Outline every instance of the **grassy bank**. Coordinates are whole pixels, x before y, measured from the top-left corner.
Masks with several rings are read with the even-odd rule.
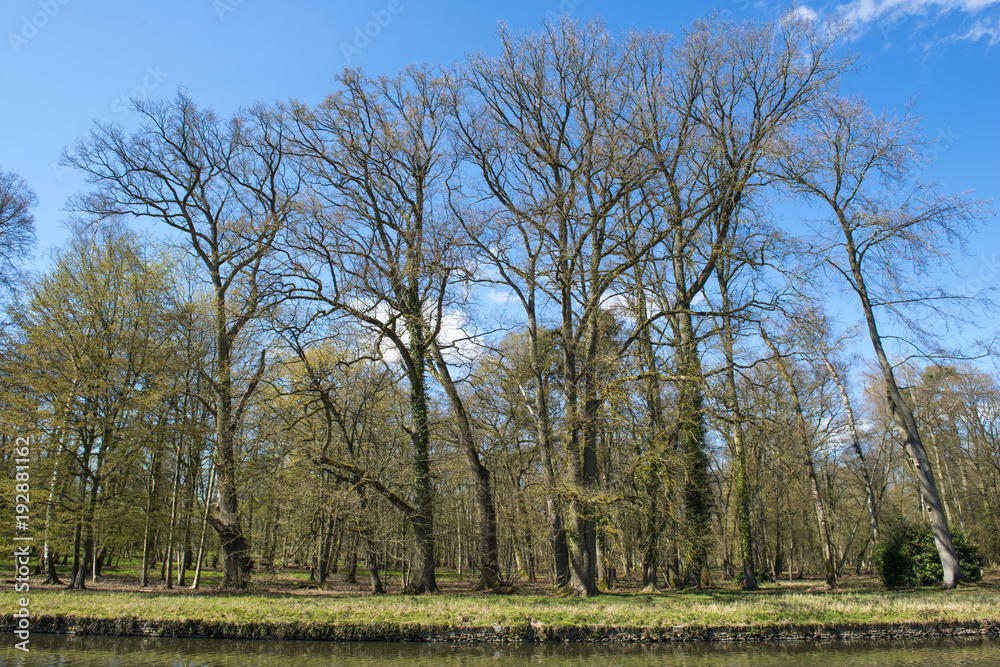
[[[401,635],[440,635],[472,628],[510,629],[510,639],[517,639],[526,629],[531,633],[549,632],[555,638],[565,638],[566,631],[581,630],[588,636],[597,628],[646,629],[656,636],[681,633],[686,638],[699,638],[705,629],[772,634],[783,628],[835,631],[915,627],[977,628],[1000,627],[1000,604],[995,590],[970,588],[956,591],[854,592],[815,593],[773,590],[755,594],[726,591],[645,595],[633,593],[604,595],[589,599],[563,598],[533,595],[497,596],[429,596],[337,597],[288,594],[176,594],[140,592],[42,590],[31,594],[31,617],[50,619],[42,629],[87,632],[115,632],[106,628],[120,627],[120,634],[201,634],[238,637],[270,636],[335,638],[353,636],[397,638]],[[5,591],[0,598],[4,626],[8,624],[17,596]]]
[[[138,563],[124,562],[106,569],[103,577],[86,591],[68,591],[56,586],[44,586],[33,576],[30,594],[30,615],[37,631],[90,634],[341,639],[467,639],[473,641],[527,641],[576,639],[639,640],[796,638],[820,636],[877,637],[1000,633],[1000,573],[991,572],[979,584],[948,592],[931,589],[887,591],[871,576],[849,577],[838,591],[817,590],[818,580],[770,582],[760,592],[744,593],[720,578],[718,587],[699,592],[638,593],[639,582],[626,579],[616,591],[588,599],[555,596],[548,585],[521,583],[517,594],[501,596],[474,592],[472,580],[452,572],[439,572],[442,595],[408,596],[395,594],[373,597],[365,594],[365,582],[347,583],[338,575],[320,587],[309,581],[308,571],[289,569],[254,577],[254,592],[239,594],[217,592],[212,586],[222,580],[220,571],[206,570],[200,592],[183,587],[167,590],[154,574],[151,587],[138,588]],[[18,597],[10,584],[0,589],[0,628],[11,628]],[[389,591],[400,591],[403,583],[398,572],[386,574]]]

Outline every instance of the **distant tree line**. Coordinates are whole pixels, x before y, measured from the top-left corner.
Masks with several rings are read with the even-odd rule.
[[[999,557],[1000,381],[964,362],[946,362],[932,323],[965,316],[974,299],[939,291],[927,283],[928,268],[966,238],[982,217],[978,202],[923,184],[916,118],[880,115],[837,89],[855,62],[836,54],[837,28],[789,18],[776,23],[697,21],[677,40],[651,31],[612,36],[601,23],[556,22],[528,34],[500,30],[497,55],[473,55],[453,67],[412,66],[392,77],[347,69],[321,104],[259,104],[223,118],[182,95],[170,101],[135,101],[135,127],[99,123],[62,158],[90,183],[69,205],[79,216],[75,234],[44,275],[24,280],[6,312],[0,402],[6,421],[34,438],[33,503],[39,562],[49,578],[82,589],[113,556],[141,555],[144,587],[157,566],[166,585],[198,585],[205,563],[223,567],[225,587],[246,588],[255,571],[307,565],[317,581],[366,569],[372,594],[384,592],[386,571],[402,569],[403,591],[437,591],[437,568],[470,572],[485,591],[540,578],[581,596],[595,595],[632,571],[647,590],[711,586],[713,568],[752,591],[760,580],[820,573],[833,588],[845,570],[869,570],[879,536],[908,521],[929,524],[947,589],[964,579],[951,531],[962,530],[995,562]],[[28,245],[33,193],[16,176],[0,171],[0,234],[20,229],[0,250]],[[823,310],[830,294],[857,312],[862,328],[843,331]],[[808,206],[809,229],[772,222],[793,200]],[[851,351],[859,335],[871,343],[875,359],[866,367]],[[158,231],[156,238],[128,229],[131,221]]]

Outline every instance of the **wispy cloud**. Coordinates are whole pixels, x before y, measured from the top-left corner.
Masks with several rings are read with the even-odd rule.
[[[853,0],[852,2],[838,6],[839,11],[845,19],[858,26],[886,19],[892,20],[913,16],[927,16],[934,13],[941,14],[956,12],[975,14],[987,8],[1000,5],[1000,0]]]
[[[977,19],[972,25],[967,32],[950,36],[946,41],[968,41],[977,42],[985,38],[988,46],[994,46],[1000,43],[1000,17],[996,17],[992,19],[988,18]]]
[[[815,22],[819,20],[820,16],[818,12],[807,5],[798,5],[793,9],[782,17],[783,22],[788,20],[794,18],[811,22]]]
[[[491,288],[487,294],[488,298],[495,303],[503,305],[511,302],[514,298],[513,294],[508,291],[502,291]]]
[[[929,41],[925,39],[920,42],[925,50],[946,42],[987,40],[987,46],[993,46],[1000,41],[1000,18],[997,12],[1000,8],[1000,0],[854,0],[836,6],[837,13],[855,28],[855,36],[859,36],[872,28],[878,29],[887,40],[894,31],[909,25],[917,32],[929,29],[936,33]],[[948,18],[946,32],[942,37],[939,22]]]

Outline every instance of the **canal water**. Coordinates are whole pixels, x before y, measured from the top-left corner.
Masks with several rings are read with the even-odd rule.
[[[797,642],[682,644],[531,644],[356,643],[175,639],[152,639],[32,634],[28,654],[13,648],[11,635],[6,637],[0,654],[0,667],[255,667],[286,665],[290,667],[314,667],[335,665],[400,667],[414,665],[519,667],[523,665],[576,666],[596,664],[618,667],[989,667],[1000,665],[1000,639],[910,640],[850,642]]]

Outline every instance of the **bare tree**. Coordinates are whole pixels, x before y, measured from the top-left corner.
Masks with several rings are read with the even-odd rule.
[[[962,239],[976,217],[976,204],[963,196],[940,196],[932,188],[911,180],[921,142],[915,132],[916,119],[909,115],[900,121],[872,114],[862,98],[845,99],[831,96],[821,99],[799,134],[790,137],[783,149],[778,173],[792,190],[822,203],[832,216],[819,230],[814,244],[815,256],[852,290],[859,302],[884,383],[887,401],[899,436],[913,461],[944,572],[943,588],[954,588],[964,577],[951,538],[936,484],[914,415],[900,388],[879,327],[879,313],[889,313],[919,335],[923,328],[907,313],[918,307],[946,316],[944,305],[960,303],[959,298],[915,280],[929,269],[932,263],[944,257],[953,243]]]
[[[286,158],[286,138],[272,113],[260,106],[238,114],[226,121],[198,108],[183,93],[171,102],[134,102],[141,120],[140,128],[130,136],[114,125],[99,125],[71,151],[64,154],[63,163],[83,170],[94,189],[71,200],[71,208],[102,220],[126,216],[158,222],[180,233],[179,243],[199,261],[211,290],[215,352],[213,378],[215,425],[215,457],[218,515],[209,517],[222,543],[225,571],[223,587],[245,588],[250,576],[249,545],[241,525],[237,471],[237,436],[242,417],[265,369],[265,349],[261,349],[255,368],[244,367],[249,358],[239,356],[251,323],[264,316],[286,293],[274,269],[276,240],[294,213],[294,200],[300,185]]]
[[[773,359],[789,390],[795,425],[795,439],[799,441],[803,465],[809,480],[824,559],[826,582],[829,587],[834,588],[838,587],[835,551],[832,542],[828,522],[827,511],[820,488],[813,456],[814,445],[810,436],[800,392],[799,381],[796,377],[796,371],[784,360],[788,353],[783,354],[769,336],[762,326],[759,333],[773,355]]]
[[[306,327],[288,322],[281,334],[297,360],[286,366],[287,384],[295,407],[291,422],[284,427],[295,433],[296,444],[320,470],[330,473],[334,479],[348,483],[355,494],[360,515],[356,520],[369,575],[370,591],[373,595],[386,593],[379,572],[377,542],[370,510],[369,490],[374,490],[382,494],[407,517],[413,516],[414,508],[392,489],[396,484],[381,480],[384,472],[374,465],[368,465],[366,459],[377,458],[388,439],[379,432],[386,422],[375,414],[387,403],[395,399],[391,374],[384,368],[377,368],[375,359],[345,345],[340,349],[344,331],[337,337],[324,336],[316,340],[309,340]],[[302,428],[302,422],[307,424],[316,417],[320,427]],[[319,579],[326,577],[322,561],[319,568]]]
[[[802,119],[810,102],[825,93],[848,64],[832,56],[831,49],[837,33],[823,33],[807,22],[792,19],[779,23],[734,23],[715,19],[697,21],[682,43],[671,50],[661,43],[637,65],[642,73],[639,119],[656,176],[645,188],[655,219],[651,226],[660,232],[659,243],[645,260],[663,265],[656,273],[673,279],[658,281],[650,320],[667,316],[676,340],[675,378],[678,383],[678,445],[684,465],[683,501],[686,519],[685,576],[689,584],[698,586],[706,580],[707,570],[705,539],[712,511],[704,423],[704,377],[699,350],[696,309],[691,306],[716,272],[717,264],[727,253],[737,226],[741,204],[768,182],[765,168],[782,133]]]
[[[0,286],[9,289],[16,278],[18,264],[25,259],[34,243],[35,239],[34,218],[31,210],[37,205],[37,198],[34,192],[16,172],[0,170]]]
[[[872,542],[878,541],[880,535],[877,494],[862,445],[857,421],[851,399],[846,386],[847,368],[837,357],[836,350],[848,339],[846,335],[835,341],[831,341],[832,336],[830,323],[825,313],[810,310],[795,316],[802,327],[802,335],[811,352],[825,368],[838,389],[845,412],[852,448],[858,458],[869,516]]]
[[[532,356],[535,418],[548,490],[547,513],[558,583],[568,582],[579,595],[596,595],[597,541],[596,518],[598,412],[604,400],[597,375],[600,312],[617,278],[635,259],[621,257],[622,238],[635,232],[623,223],[622,211],[629,197],[649,174],[644,148],[634,132],[637,81],[630,52],[641,44],[634,39],[614,40],[600,24],[579,25],[567,20],[545,26],[537,33],[515,36],[502,28],[499,57],[474,56],[464,73],[471,104],[459,120],[464,154],[482,178],[481,193],[494,208],[479,212],[493,222],[494,235],[480,237],[481,256],[500,273],[500,282],[513,291],[525,310]],[[553,434],[541,375],[540,320],[549,313],[557,315],[565,399],[563,444],[568,455],[564,492],[574,539],[567,578],[564,529],[555,486]],[[465,227],[481,226],[482,217],[465,219]]]
[[[480,564],[484,587],[495,588],[499,582],[491,476],[479,456],[464,407],[442,350],[444,321],[458,311],[462,296],[456,284],[463,270],[461,229],[452,223],[447,202],[448,178],[452,169],[449,107],[452,84],[429,68],[411,67],[398,77],[370,79],[353,69],[340,76],[344,88],[315,109],[293,108],[300,151],[314,187],[315,209],[309,224],[303,226],[295,247],[300,251],[299,274],[303,281],[302,296],[358,324],[372,336],[377,353],[397,357],[410,385],[411,436],[415,485],[412,512],[406,512],[414,533],[415,565],[409,591],[415,593],[436,591],[433,517],[434,489],[432,479],[427,370],[431,368],[446,390],[459,426],[459,442],[472,473],[480,522]]]

